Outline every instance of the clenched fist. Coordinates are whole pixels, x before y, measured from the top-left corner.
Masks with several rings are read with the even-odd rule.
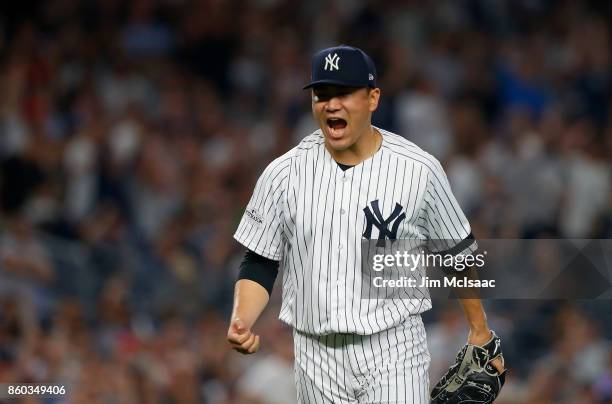
[[[239,319],[232,319],[227,334],[227,339],[233,349],[243,354],[252,354],[258,351],[260,344],[260,337],[256,335]]]

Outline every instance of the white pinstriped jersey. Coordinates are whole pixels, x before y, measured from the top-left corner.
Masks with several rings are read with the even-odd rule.
[[[340,168],[325,147],[323,134],[318,130],[305,138],[294,148],[272,162],[261,175],[234,237],[247,248],[267,258],[280,261],[283,269],[281,320],[302,332],[318,335],[336,333],[373,334],[400,324],[410,315],[418,314],[432,307],[427,290],[420,298],[404,299],[369,299],[361,297],[361,242],[365,234],[376,240],[380,227],[372,226],[366,215],[374,213],[380,219],[395,218],[392,224],[397,239],[410,239],[418,246],[433,240],[464,240],[471,234],[470,226],[452,193],[444,171],[437,160],[411,142],[393,133],[377,128],[382,135],[382,145],[374,155],[346,171]]]

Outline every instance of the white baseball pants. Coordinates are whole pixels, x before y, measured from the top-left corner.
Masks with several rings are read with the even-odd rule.
[[[299,404],[363,404],[367,403],[386,404],[399,403],[424,404],[429,403],[429,381],[428,372],[430,357],[427,347],[425,330],[421,317],[418,315],[410,317],[403,323],[393,328],[371,335],[343,334],[331,334],[322,336],[306,334],[294,329],[295,376]]]

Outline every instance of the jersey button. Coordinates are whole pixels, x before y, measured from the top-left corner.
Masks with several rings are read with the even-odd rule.
[[[347,212],[343,209],[341,209],[340,212],[341,215],[343,215]]]
[[[338,247],[338,250],[342,250],[343,249],[343,245],[341,243]]]

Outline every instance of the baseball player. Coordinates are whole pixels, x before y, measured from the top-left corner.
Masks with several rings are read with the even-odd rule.
[[[458,240],[452,251],[463,251],[474,242],[469,224],[452,193],[444,171],[436,159],[406,139],[371,124],[372,114],[377,108],[381,92],[376,85],[376,70],[371,58],[358,48],[339,46],[319,51],[312,58],[312,80],[305,88],[311,91],[313,116],[320,129],[306,137],[295,147],[269,164],[260,177],[234,237],[247,248],[235,288],[234,305],[227,337],[233,349],[246,354],[256,353],[262,342],[252,329],[268,301],[281,262],[283,268],[281,320],[293,327],[296,383],[299,403],[430,403],[428,372],[430,360],[421,313],[431,308],[429,296],[418,299],[367,299],[361,296],[361,242],[365,239],[412,239],[421,244],[433,239]],[[458,355],[458,362],[431,392],[434,402],[454,402],[475,384],[482,394],[498,387],[488,402],[494,398],[503,382],[486,386],[480,380],[504,374],[499,339],[489,328],[479,299],[460,299],[469,326],[468,343]]]

